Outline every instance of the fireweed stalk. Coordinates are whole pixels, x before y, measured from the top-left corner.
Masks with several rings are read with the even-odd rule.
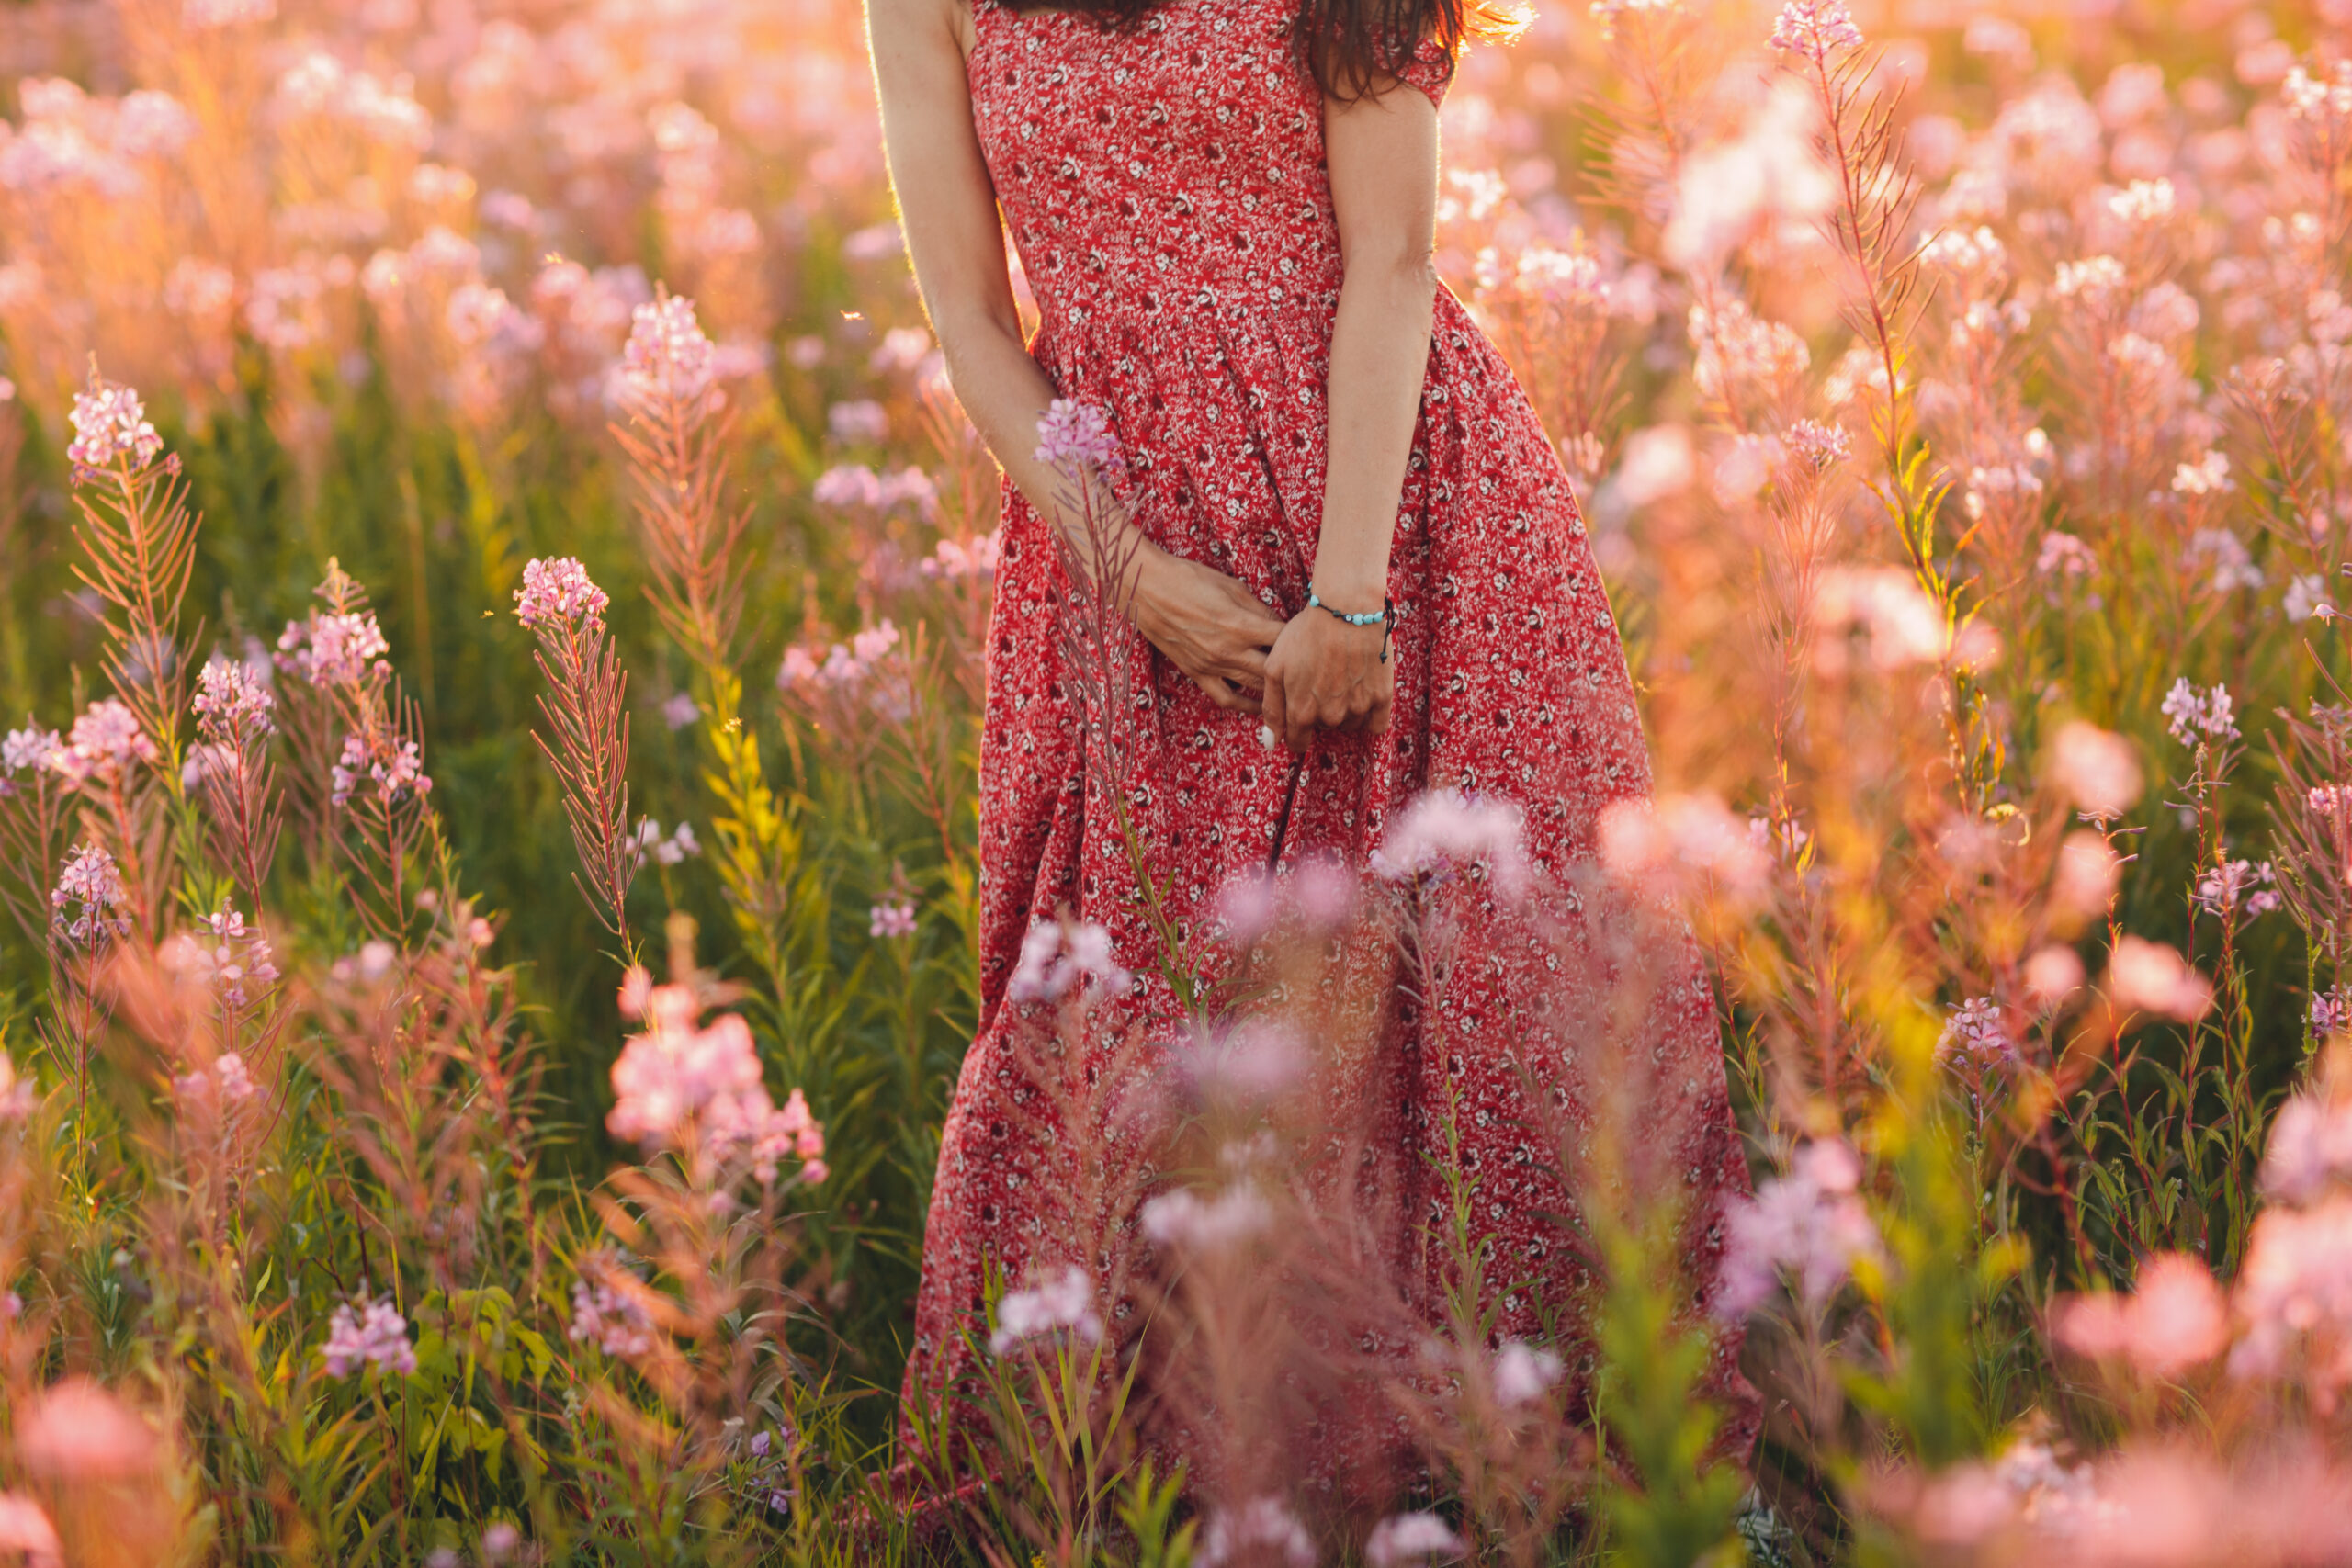
[[[534,737],[562,785],[573,842],[586,881],[574,880],[607,931],[621,941],[628,964],[639,956],[627,919],[626,897],[645,855],[630,829],[627,783],[630,720],[626,710],[627,678],[603,619],[608,600],[574,558],[560,558],[528,563],[515,598],[517,618],[537,637],[537,663],[549,689],[537,699],[545,728]]]

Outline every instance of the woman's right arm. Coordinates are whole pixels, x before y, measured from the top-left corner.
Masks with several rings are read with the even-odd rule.
[[[867,0],[867,25],[891,177],[916,278],[958,400],[1013,484],[1038,512],[1073,535],[1084,525],[1057,504],[1065,481],[1035,456],[1038,423],[1057,391],[1026,349],[1011,286],[995,197],[975,130],[964,62],[962,0]],[[1256,711],[1269,649],[1284,624],[1237,581],[1133,538],[1135,568],[1128,609],[1139,630],[1222,707]],[[1110,507],[1114,526],[1131,531],[1135,525]],[[1088,544],[1077,538],[1080,560],[1091,558]]]

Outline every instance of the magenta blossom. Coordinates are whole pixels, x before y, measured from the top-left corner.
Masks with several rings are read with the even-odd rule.
[[[581,562],[572,557],[535,559],[525,566],[522,587],[514,593],[518,619],[526,626],[536,629],[545,623],[600,622],[609,602],[608,596],[591,581]]]
[[[107,468],[128,457],[133,468],[142,468],[153,462],[163,447],[162,440],[147,419],[140,396],[130,388],[99,380],[93,377],[89,391],[75,394],[71,421],[76,434],[66,449],[69,459],[85,468]]]
[[[105,699],[93,704],[76,720],[64,746],[51,753],[47,761],[53,771],[74,782],[118,778],[134,762],[153,764],[161,756],[130,709],[117,699]]]
[[[276,695],[250,665],[216,654],[205,663],[198,674],[198,688],[191,705],[198,717],[199,731],[210,741],[235,746],[273,733]]]
[[[1826,62],[1830,57],[1860,47],[1865,39],[1846,5],[1826,0],[1789,0],[1777,17],[1770,40],[1771,48],[1795,52],[1818,63]]]
[[[1713,1311],[1724,1320],[1740,1320],[1773,1297],[1784,1273],[1796,1277],[1800,1300],[1817,1311],[1847,1279],[1856,1261],[1881,1257],[1883,1245],[1858,1190],[1861,1167],[1856,1153],[1840,1140],[1816,1140],[1798,1148],[1788,1175],[1765,1181],[1751,1199],[1736,1202],[1727,1214],[1729,1245]]]
[[[1103,1333],[1102,1320],[1094,1309],[1092,1283],[1083,1269],[1072,1264],[1030,1288],[1007,1292],[998,1303],[997,1325],[989,1339],[991,1352],[1001,1358],[1031,1341],[1064,1335],[1082,1343],[1099,1343]]]
[[[667,403],[698,405],[711,391],[715,379],[715,348],[699,325],[693,301],[684,297],[665,294],[659,299],[636,307],[619,372],[620,401],[639,412],[649,412]]]
[[[381,660],[390,647],[372,612],[355,614],[312,614],[306,621],[288,623],[278,641],[278,666],[320,687],[357,685],[382,668]]]
[[[405,1320],[389,1298],[362,1303],[360,1314],[355,1315],[351,1303],[339,1304],[331,1316],[328,1337],[322,1351],[328,1375],[345,1380],[365,1366],[373,1365],[390,1372],[412,1376],[418,1366]]]
[[[1037,461],[1068,473],[1114,468],[1120,457],[1116,439],[1111,433],[1107,414],[1098,406],[1066,399],[1055,399],[1038,422]]]
[[[53,927],[75,946],[96,947],[109,938],[127,934],[130,928],[124,888],[116,861],[105,848],[91,844],[76,850],[67,863],[51,896]]]

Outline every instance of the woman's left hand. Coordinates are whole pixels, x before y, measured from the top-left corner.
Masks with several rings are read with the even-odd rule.
[[[1379,734],[1388,728],[1394,697],[1394,666],[1381,659],[1385,630],[1381,625],[1351,626],[1319,607],[1308,607],[1292,618],[1278,636],[1267,659],[1262,711],[1264,724],[1295,752],[1303,753],[1314,728]]]

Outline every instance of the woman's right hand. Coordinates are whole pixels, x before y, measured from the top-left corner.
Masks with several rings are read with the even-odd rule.
[[[1137,629],[1223,710],[1259,713],[1269,652],[1285,623],[1236,579],[1148,545],[1139,558],[1128,609]]]

